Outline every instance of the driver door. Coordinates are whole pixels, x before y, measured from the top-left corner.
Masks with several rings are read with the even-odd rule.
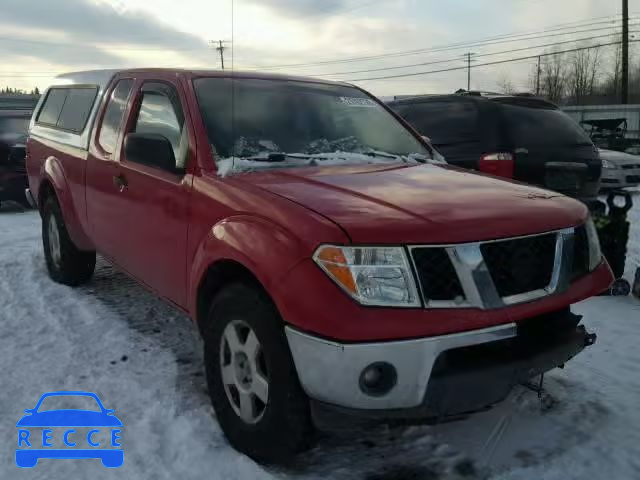
[[[194,141],[190,134],[193,130],[189,124],[185,100],[181,95],[178,83],[175,77],[144,79],[137,84],[129,116],[124,128],[122,145],[126,143],[126,136],[131,132],[163,135],[171,142],[177,167],[170,171],[158,166],[138,163],[127,157],[125,149],[121,147],[116,177],[119,187],[121,217],[127,227],[118,232],[125,247],[117,261],[132,275],[172,302],[186,308],[186,256],[187,236],[190,213],[190,196],[193,175],[185,169],[191,152],[195,152]]]

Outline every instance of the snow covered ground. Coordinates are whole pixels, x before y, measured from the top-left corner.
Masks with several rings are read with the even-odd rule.
[[[296,465],[283,469],[261,467],[228,446],[214,418],[203,377],[200,342],[189,320],[101,261],[91,284],[75,290],[52,283],[47,276],[41,251],[39,218],[35,212],[25,213],[5,205],[0,211],[0,479],[84,479],[88,478],[167,479],[285,479],[289,480],[336,479],[380,480],[485,479],[601,479],[630,480],[640,478],[640,301],[630,298],[596,297],[577,306],[575,310],[585,316],[584,324],[598,333],[598,342],[566,366],[549,374],[546,387],[557,403],[549,411],[542,411],[535,394],[520,388],[501,406],[464,421],[435,427],[387,428],[353,434],[347,437],[325,436],[314,450],[300,457]],[[96,391],[107,408],[113,408],[123,423],[124,466],[117,470],[104,469],[98,460],[41,460],[35,469],[17,469],[13,459],[18,437],[15,424],[44,392],[62,389]],[[634,196],[637,204],[630,216],[633,238],[629,247],[628,278],[640,263],[640,195]]]

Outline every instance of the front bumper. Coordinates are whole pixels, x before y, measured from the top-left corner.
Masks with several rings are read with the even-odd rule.
[[[312,400],[316,412],[345,414],[356,417],[380,420],[391,419],[412,419],[434,423],[449,418],[484,409],[504,399],[515,385],[563,364],[596,340],[582,327],[576,325],[581,318],[566,311],[531,319],[518,325],[512,324],[457,334],[403,341],[357,344],[341,344],[317,338],[287,327],[286,332],[302,387]],[[396,372],[394,386],[384,395],[372,394],[362,387],[362,372],[369,366],[382,362],[392,365]]]
[[[602,189],[613,188],[634,187],[640,185],[640,168],[630,169],[625,169],[621,168],[611,169],[607,168],[602,170],[601,187]]]

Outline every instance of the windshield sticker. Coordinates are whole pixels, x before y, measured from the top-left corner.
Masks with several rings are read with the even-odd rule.
[[[376,102],[372,100],[367,98],[355,97],[338,97],[339,101],[345,105],[352,107],[367,107],[371,108],[376,106]]]

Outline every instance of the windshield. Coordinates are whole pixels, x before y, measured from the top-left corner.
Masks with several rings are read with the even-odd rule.
[[[516,148],[592,145],[590,138],[586,133],[576,122],[563,112],[557,109],[528,107],[506,104],[502,104],[505,121],[511,141]]]
[[[213,78],[201,78],[194,81],[196,93],[209,138],[216,154],[219,170],[228,173],[230,158],[234,166],[233,171],[328,164],[379,163],[403,162],[414,163],[430,158],[430,152],[388,112],[366,94],[352,87],[280,80]]]

